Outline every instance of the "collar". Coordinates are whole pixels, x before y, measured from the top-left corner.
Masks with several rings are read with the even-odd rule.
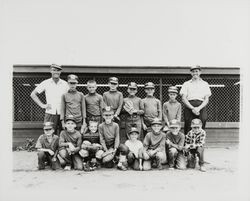
[[[55,84],[60,84],[62,81],[59,77],[59,79],[57,83],[55,83],[55,82],[51,76],[50,81]]]
[[[75,130],[72,132],[70,132],[66,130],[66,132],[70,135],[76,133],[76,130]]]
[[[135,98],[137,96],[133,95],[128,95],[128,98]]]
[[[192,82],[198,82],[203,80],[200,78],[196,80],[194,80],[193,78],[189,81]]]
[[[69,89],[68,92],[71,93],[76,93],[78,91],[75,89]]]
[[[154,96],[152,95],[148,95],[145,97],[150,98],[154,98]]]
[[[92,96],[96,95],[96,92],[92,93],[88,93],[87,95]]]
[[[104,120],[105,125],[112,125],[113,123],[113,121],[110,122],[112,123],[107,124]]]
[[[178,101],[176,100],[169,100],[169,103],[176,103]]]
[[[116,90],[111,90],[113,91],[109,90],[110,93],[114,93],[118,91]]]

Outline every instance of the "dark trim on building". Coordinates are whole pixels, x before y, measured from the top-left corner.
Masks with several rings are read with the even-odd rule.
[[[80,65],[62,65],[63,71],[65,73],[70,73],[74,72],[75,73],[108,74],[189,74],[189,66],[100,66]],[[48,73],[50,70],[50,65],[13,65],[13,72],[16,73]],[[240,74],[240,68],[238,67],[202,67],[202,73],[205,74],[222,74],[227,75],[236,74]]]

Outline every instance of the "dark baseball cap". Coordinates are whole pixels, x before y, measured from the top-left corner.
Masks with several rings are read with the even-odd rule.
[[[76,123],[76,121],[73,115],[69,115],[65,118],[65,122],[70,121],[70,120]]]
[[[130,132],[129,130],[129,134],[134,133],[132,132],[137,132],[135,133],[139,134],[139,132],[137,128],[135,127],[131,127]]]
[[[150,124],[152,125],[159,124],[157,125],[162,125],[162,123],[161,119],[157,118],[154,118],[152,123]]]
[[[180,121],[176,120],[178,119],[174,119],[170,121],[170,127],[169,125],[170,129],[172,127],[180,127],[181,125]]]
[[[118,78],[114,77],[110,77],[109,80],[110,83],[114,83],[118,84]]]
[[[53,124],[54,126],[53,122],[45,122],[43,125],[44,130],[45,129],[49,129],[53,128]]]
[[[201,127],[202,125],[202,121],[200,119],[196,118],[197,119],[193,119],[191,122],[191,127],[199,127],[197,126]]]
[[[78,76],[73,74],[70,74],[70,76],[69,74],[67,78],[68,82],[70,82],[78,83]]]
[[[152,82],[147,82],[145,85],[145,89],[151,88],[152,89],[156,88],[155,87],[154,83]]]
[[[137,89],[137,84],[134,82],[129,82],[128,84],[128,88],[135,89]]]
[[[106,114],[109,113],[114,114],[114,111],[112,107],[111,106],[107,106],[105,107],[104,107],[102,111],[104,113],[102,114]]]
[[[175,86],[170,86],[168,89],[168,93],[174,93],[178,94],[178,88]]]

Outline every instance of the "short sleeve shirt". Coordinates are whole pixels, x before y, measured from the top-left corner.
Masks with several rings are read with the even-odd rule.
[[[138,157],[139,149],[143,148],[143,145],[141,141],[137,140],[134,142],[133,142],[129,140],[128,139],[125,143],[125,144],[129,149],[136,157],[137,159]]]
[[[38,139],[35,147],[38,149],[44,148],[45,149],[51,149],[52,151],[56,151],[58,149],[59,145],[59,137],[57,135],[53,135],[52,137],[52,141],[50,142],[49,142],[45,134],[44,134],[40,136],[39,137]]]
[[[35,90],[36,90],[36,92],[40,94],[40,93],[45,92],[46,98],[46,103],[51,105],[51,109],[46,109],[46,113],[55,115],[56,114],[60,114],[61,106],[61,96],[69,90],[69,86],[68,86],[67,82],[61,79],[56,83],[54,82],[52,78],[48,78],[50,79],[45,80],[38,85]]]
[[[180,91],[180,95],[184,96],[183,95],[187,96],[187,100],[199,100],[204,101],[205,97],[208,96],[208,97],[211,96],[211,91],[209,87],[209,84],[205,81],[201,79],[198,81],[193,81],[192,79],[190,80],[185,82],[182,87]]]

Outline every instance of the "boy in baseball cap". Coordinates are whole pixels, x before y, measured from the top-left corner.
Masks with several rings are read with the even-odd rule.
[[[102,158],[99,157],[103,154],[102,146],[100,144],[100,140],[98,130],[98,122],[94,120],[90,120],[89,123],[88,132],[84,133],[83,136],[83,142],[81,146],[81,151],[80,149],[79,153],[84,160],[84,165],[83,167],[85,171],[93,170],[97,168],[98,166],[98,160]]]
[[[127,91],[129,95],[128,96],[128,97],[124,99],[123,107],[125,111],[125,132],[127,135],[130,131],[132,126],[133,127],[136,126],[139,132],[139,139],[143,140],[143,136],[141,132],[142,128],[142,116],[144,113],[144,111],[142,107],[142,99],[136,96],[137,90],[137,84],[134,82],[129,82],[128,85]]]
[[[142,107],[144,111],[144,121],[143,126],[144,130],[148,130],[145,132],[149,132],[151,129],[150,127],[154,119],[155,118],[162,119],[162,109],[160,100],[154,97],[155,87],[154,83],[150,82],[149,82],[145,84],[145,88],[146,96],[143,100],[142,98]]]
[[[196,160],[196,155],[198,156],[199,160],[200,170],[204,172],[206,171],[206,169],[204,165],[204,146],[205,142],[206,134],[205,130],[202,129],[202,124],[201,120],[196,118],[191,121],[191,128],[192,128],[188,133],[185,138],[185,151],[187,152],[188,156],[188,167],[191,168],[195,168]]]
[[[85,97],[86,106],[87,124],[92,118],[92,120],[94,119],[99,122],[97,123],[102,123],[102,110],[104,106],[103,98],[102,95],[101,95],[96,92],[97,88],[97,84],[95,80],[89,80],[87,83],[87,87],[88,93]]]
[[[179,103],[176,99],[178,95],[178,88],[175,86],[171,86],[168,88],[168,92],[169,100],[163,104],[163,117],[165,125],[164,129],[162,130],[166,131],[169,129],[170,123],[171,120],[175,119],[179,121],[181,121],[181,112],[182,110],[181,103]]]
[[[98,130],[99,130],[100,142],[101,146],[102,145],[104,152],[101,157],[102,158],[102,162],[105,167],[110,168],[114,166],[113,160],[120,143],[119,129],[119,125],[117,123],[113,122],[114,112],[114,110],[109,106],[105,107],[103,110],[102,116],[103,114],[104,121],[101,125],[100,123]]]
[[[162,122],[160,119],[156,118],[152,121],[151,125],[152,131],[148,133],[147,134],[144,139],[143,144],[144,148],[143,153],[143,159],[147,161],[147,160],[153,163],[159,170],[163,169],[163,168],[162,164],[166,163],[166,159],[165,142],[166,140],[165,135],[166,134],[161,131],[162,127]],[[146,170],[151,169],[151,167],[146,167],[145,164],[149,165],[144,161],[143,165],[143,169]]]
[[[40,136],[39,137],[35,146],[38,152],[37,154],[38,156],[38,169],[40,170],[45,169],[45,167],[46,163],[50,165],[50,166],[53,170],[60,169],[61,167],[60,163],[57,157],[59,146],[59,137],[56,135],[54,135],[53,123],[51,122],[45,122],[43,128],[44,132],[45,133]]]
[[[119,158],[119,162],[117,166],[117,168],[123,170],[127,170],[128,167],[132,167],[135,170],[143,170],[142,163],[142,155],[143,145],[141,141],[139,139],[138,141],[139,133],[139,132],[137,128],[135,127],[131,127],[131,129],[128,134],[129,138],[125,143],[126,144],[121,144],[118,149],[119,153],[120,153]]]
[[[168,159],[169,169],[173,169],[176,166],[177,169],[186,169],[186,162],[185,157],[183,153],[185,138],[184,134],[180,132],[181,125],[179,120],[174,119],[169,122],[169,130],[166,134],[166,140]]]
[[[68,115],[65,119],[65,130],[62,131],[60,135],[59,144],[60,149],[59,150],[59,154],[60,156],[63,160],[62,165],[65,165],[64,169],[67,170],[71,170],[72,167],[77,170],[81,170],[83,169],[83,165],[81,157],[79,154],[79,152],[82,142],[82,137],[79,131],[75,130],[76,126],[76,121],[73,115]]]
[[[109,80],[108,84],[110,89],[109,90],[109,91],[103,93],[103,99],[105,106],[111,106],[114,111],[114,121],[118,123],[120,120],[119,116],[122,108],[123,102],[123,94],[119,91],[117,90],[118,86],[118,78],[114,77],[110,77]]]
[[[72,74],[68,75],[68,81],[69,89],[67,93],[63,94],[61,104],[61,113],[60,118],[62,123],[62,127],[65,128],[65,117],[72,114],[75,119],[76,125],[76,129],[80,131],[81,133],[85,132],[87,127],[86,122],[86,110],[85,99],[83,93],[78,91],[76,89],[78,81],[78,76],[74,75],[75,74]]]

